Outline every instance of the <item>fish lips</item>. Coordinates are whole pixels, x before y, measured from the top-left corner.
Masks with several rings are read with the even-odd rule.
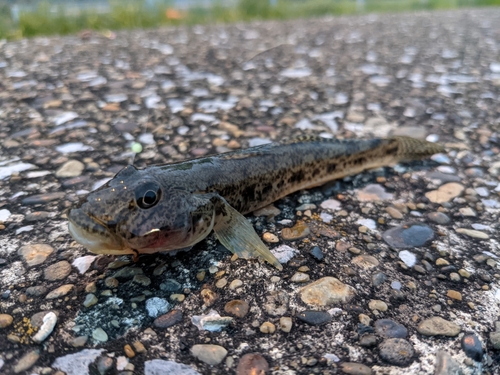
[[[91,252],[101,254],[123,254],[126,247],[121,239],[116,235],[110,231],[106,224],[94,217],[88,215],[80,208],[74,208],[69,211],[68,217],[69,223],[68,228],[70,233],[76,241],[83,245]]]

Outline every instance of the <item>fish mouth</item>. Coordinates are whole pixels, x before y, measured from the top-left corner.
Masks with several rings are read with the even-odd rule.
[[[69,222],[68,227],[70,233],[74,239],[88,249],[90,252],[98,254],[134,254],[133,250],[128,248],[120,237],[111,232],[109,228],[102,221],[95,217],[87,215],[81,208],[75,208],[70,210],[68,217]]]

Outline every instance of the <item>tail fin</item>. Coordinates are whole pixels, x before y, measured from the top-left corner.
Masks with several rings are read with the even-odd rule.
[[[402,161],[405,161],[419,159],[423,159],[428,157],[434,154],[445,152],[445,148],[441,145],[423,140],[408,137],[400,136],[389,138],[398,144],[397,158]]]

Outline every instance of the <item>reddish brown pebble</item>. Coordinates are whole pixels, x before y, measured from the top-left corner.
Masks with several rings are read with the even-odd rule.
[[[305,237],[309,235],[310,234],[310,230],[307,224],[306,224],[302,222],[298,222],[294,227],[290,228],[284,228],[282,231],[282,236],[284,240],[297,240]]]
[[[175,310],[172,310],[166,314],[162,315],[155,319],[153,325],[158,328],[167,328],[172,326],[182,321],[183,316],[181,311],[177,309],[173,309]]]
[[[226,312],[239,318],[241,318],[245,317],[249,310],[249,305],[246,301],[242,300],[232,300],[226,304],[224,308],[225,312]]]
[[[266,374],[269,370],[269,366],[265,358],[261,354],[257,353],[249,353],[241,357],[237,367],[236,374],[239,375],[262,375]]]
[[[126,344],[124,347],[124,351],[127,357],[129,358],[133,358],[135,355],[135,353],[132,348],[129,344]]]

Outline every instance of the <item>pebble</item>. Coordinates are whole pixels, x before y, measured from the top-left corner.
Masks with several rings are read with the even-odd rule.
[[[476,213],[469,207],[462,207],[464,208],[460,208],[459,211],[463,216],[468,217],[475,217],[476,215]]]
[[[173,279],[168,279],[160,285],[161,290],[167,291],[170,292],[176,292],[181,290],[182,289],[182,285],[180,283]]]
[[[134,341],[132,344],[134,348],[137,353],[142,354],[146,352],[147,350],[142,342],[138,341]]]
[[[227,313],[235,316],[239,318],[242,318],[246,316],[249,310],[249,303],[243,300],[233,300],[225,304],[224,311]]]
[[[372,372],[371,368],[365,365],[360,363],[350,362],[345,362],[340,365],[343,372],[343,373],[351,375],[370,375],[373,373]]]
[[[213,291],[205,288],[201,290],[200,294],[204,302],[205,306],[209,307],[212,306],[219,297],[219,295]]]
[[[269,315],[274,316],[279,316],[285,314],[288,308],[289,298],[288,293],[282,290],[273,290],[266,298],[266,302],[263,306],[265,310]]]
[[[408,336],[408,332],[407,328],[400,324],[390,319],[380,319],[375,322],[374,326],[377,334],[385,338],[405,338]]]
[[[227,284],[228,282],[227,278],[223,278],[219,280],[218,280],[215,284],[216,287],[220,289],[220,288],[224,288]]]
[[[298,250],[287,245],[281,245],[272,249],[271,252],[278,260],[280,264],[285,264],[293,258],[298,252]]]
[[[281,212],[281,210],[280,210],[273,205],[272,204],[267,206],[253,212],[254,216],[260,216],[273,217],[279,215]]]
[[[370,269],[379,266],[379,261],[373,256],[364,254],[356,257],[351,260],[352,263],[362,268],[366,269]],[[351,250],[352,248],[348,249]]]
[[[323,306],[340,303],[347,303],[355,296],[355,289],[352,287],[343,283],[338,279],[331,277],[324,277],[304,287],[299,290],[300,297],[303,302],[310,305]]]
[[[194,325],[200,330],[206,330],[212,332],[218,332],[230,325],[234,323],[234,318],[230,317],[221,317],[216,311],[212,310],[206,315],[196,316],[192,316],[191,320]]]
[[[450,223],[451,220],[448,215],[445,214],[441,212],[433,212],[428,214],[428,217],[431,221],[441,225],[446,225],[446,224]]]
[[[174,309],[165,314],[158,317],[154,320],[153,325],[158,328],[164,329],[172,326],[182,321],[183,317],[182,311],[177,309]]]
[[[69,262],[65,261],[60,261],[44,269],[44,278],[49,281],[56,281],[65,279],[71,272],[71,265]]]
[[[53,312],[48,312],[43,318],[43,323],[36,334],[32,337],[32,340],[37,343],[40,343],[44,341],[52,332],[57,322],[57,317],[55,313]]]
[[[25,198],[20,202],[24,205],[29,205],[42,204],[50,202],[56,200],[60,200],[65,197],[65,193],[61,192],[53,192],[55,193],[50,193],[35,195]]]
[[[118,280],[122,279],[129,280],[127,279],[132,279],[135,275],[144,273],[143,269],[138,267],[126,267],[119,270],[112,275],[112,277],[118,279]]]
[[[119,283],[118,279],[117,279],[113,277],[107,277],[104,281],[104,285],[108,288],[109,288],[113,289],[118,287]]]
[[[332,316],[327,312],[323,311],[311,310],[306,310],[298,314],[297,313],[297,318],[306,323],[312,325],[321,325],[329,322],[332,320]]]
[[[69,160],[60,167],[55,173],[56,177],[64,178],[77,177],[81,175],[85,167],[85,166],[82,162],[75,160]]]
[[[446,259],[442,258],[438,258],[437,260],[436,258],[435,264],[440,267],[449,265],[450,263]]]
[[[169,310],[170,306],[169,302],[165,299],[157,297],[154,297],[147,300],[146,301],[146,306],[145,306],[149,316],[155,318],[161,315],[166,313]]]
[[[160,375],[164,374],[181,375],[201,375],[199,372],[184,364],[178,363],[173,361],[169,361],[158,359],[155,359],[144,362],[144,375]]]
[[[324,210],[329,210],[333,211],[340,210],[341,206],[341,203],[338,201],[334,199],[329,199],[324,201],[320,204],[321,208],[326,209]]]
[[[52,363],[52,367],[61,371],[68,375],[88,375],[88,368],[91,363],[95,361],[98,356],[100,356],[104,349],[85,349],[73,354],[69,354],[58,358]]]
[[[476,334],[472,333],[467,333],[462,337],[461,344],[462,348],[467,356],[475,361],[480,362],[482,361],[483,353],[483,349],[482,344]]]
[[[135,275],[132,280],[133,282],[141,285],[146,287],[150,285],[151,283],[151,279],[148,277],[144,275]]]
[[[197,344],[192,347],[191,350],[192,355],[199,360],[209,365],[217,365],[221,363],[227,354],[227,350],[223,347],[218,345],[208,344]]]
[[[370,347],[376,345],[377,341],[377,339],[375,335],[373,334],[365,334],[363,335],[362,335],[359,342],[361,346],[366,347]]]
[[[14,365],[13,369],[16,374],[20,373],[29,369],[37,362],[40,356],[40,354],[39,350],[32,350],[19,359],[19,361]]]
[[[300,283],[304,283],[310,281],[310,277],[308,274],[301,272],[296,272],[291,278],[290,280],[293,282]]]
[[[362,189],[357,191],[357,196],[360,201],[374,201],[389,200],[393,199],[393,194],[387,193],[385,189],[382,185],[376,184],[370,184]]]
[[[124,345],[124,351],[125,355],[129,358],[133,358],[136,355],[132,348],[129,344],[125,344],[127,345]]]
[[[201,270],[197,272],[196,276],[197,280],[201,282],[205,279],[206,273],[206,271],[205,270]]]
[[[10,217],[12,215],[10,211],[6,209],[1,209],[0,212],[0,223],[5,223]]]
[[[95,362],[97,369],[98,373],[101,374],[105,374],[109,373],[114,364],[114,359],[108,356],[100,356]]]
[[[270,322],[266,321],[259,327],[260,332],[267,334],[271,334],[275,332],[276,330],[276,328],[274,324]]]
[[[382,234],[383,239],[388,243],[388,245],[394,248],[409,248],[422,246],[434,237],[434,232],[430,227],[424,224],[415,224],[408,226],[400,226],[389,229]]]
[[[461,330],[460,326],[452,322],[450,322],[438,316],[435,316],[424,320],[418,325],[417,330],[419,333],[425,336],[433,336],[440,335],[453,337],[458,335]]]
[[[296,240],[301,239],[308,236],[310,234],[310,230],[306,223],[302,223],[304,222],[300,222],[291,228],[283,228],[282,232],[282,236],[284,240]]]
[[[407,266],[411,268],[412,267],[416,264],[417,260],[417,258],[415,254],[407,250],[404,250],[399,252],[399,257]]]
[[[243,281],[239,279],[234,279],[229,285],[229,289],[233,290],[238,288],[242,286],[243,285]]]
[[[310,252],[309,252],[314,259],[318,261],[322,261],[324,258],[324,254],[321,249],[317,246],[313,246],[315,247],[311,248]]]
[[[394,219],[401,219],[404,217],[402,213],[398,210],[395,208],[390,206],[385,209],[388,214]]]
[[[462,294],[460,292],[453,290],[448,290],[447,292],[447,296],[452,299],[460,301],[462,301]]]
[[[464,186],[458,183],[454,182],[450,182],[445,184],[441,186],[436,190],[431,191],[426,193],[425,195],[431,202],[436,203],[443,203],[448,202],[452,199],[459,196],[465,190]]]
[[[290,332],[293,324],[292,319],[289,317],[281,317],[279,323],[279,327],[281,330],[282,331],[288,333]]]
[[[379,286],[385,282],[386,278],[387,278],[385,274],[381,272],[377,272],[373,274],[372,274],[371,278],[372,282],[372,285],[375,287]]]
[[[388,338],[382,342],[379,346],[379,354],[382,359],[387,362],[394,365],[401,366],[407,366],[412,363],[415,352],[411,343],[404,339],[400,338]]]
[[[7,314],[0,314],[0,329],[5,328],[11,325],[13,321],[13,317],[11,315]]]
[[[70,341],[70,345],[76,348],[78,347],[82,347],[86,344],[88,340],[88,336],[84,335],[85,336],[79,336],[75,338]]]
[[[368,305],[371,310],[377,310],[383,312],[387,311],[388,310],[388,306],[387,305],[384,301],[378,300],[370,300],[369,304]]]
[[[56,299],[64,296],[68,294],[75,286],[72,284],[65,284],[48,293],[45,299]]]
[[[434,371],[434,375],[458,375],[463,374],[459,364],[455,361],[453,357],[446,352],[442,350],[438,350],[436,354],[436,363]]]
[[[44,244],[31,244],[20,247],[17,253],[22,257],[29,267],[32,267],[40,264],[44,262],[50,254],[52,254],[54,250],[50,245]]]
[[[90,267],[93,262],[97,257],[96,256],[92,256],[88,255],[90,256],[85,256],[76,258],[72,263],[72,266],[78,269],[79,273],[83,275]]]
[[[249,353],[242,356],[239,361],[236,371],[236,375],[264,375],[268,373],[269,369],[269,365],[265,358],[259,353]]]
[[[458,233],[463,234],[470,237],[483,240],[489,239],[489,235],[485,233],[480,231],[463,228],[460,228],[456,229],[457,234]]]
[[[97,328],[92,331],[92,337],[97,341],[104,342],[108,341],[108,336],[106,332],[101,328]]]
[[[277,243],[279,242],[279,238],[274,234],[269,232],[265,232],[263,235],[263,239],[265,242],[272,243]]]
[[[180,294],[176,293],[178,294],[172,294],[170,295],[170,299],[175,302],[179,302],[179,303],[184,301],[185,300],[185,296],[184,294]]]

